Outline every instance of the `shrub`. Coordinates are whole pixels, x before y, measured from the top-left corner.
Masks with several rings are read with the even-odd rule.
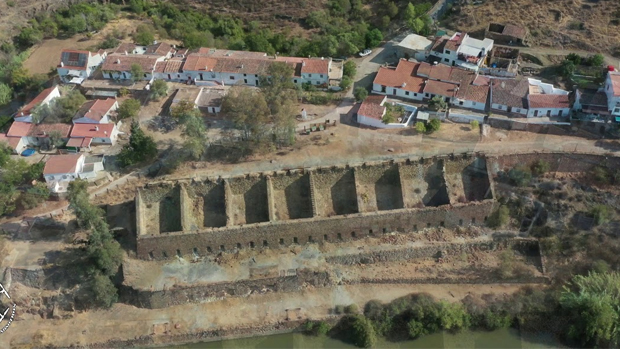
[[[347,306],[344,309],[345,314],[355,314],[359,313],[359,309],[357,305],[358,304],[351,304]]]
[[[428,105],[429,109],[433,110],[434,111],[443,110],[447,109],[447,104],[443,97],[439,96],[436,96],[429,100]]]
[[[470,121],[470,128],[475,131],[475,130],[479,130],[479,122],[477,120],[474,120]]]
[[[592,56],[587,57],[586,64],[590,66],[597,67],[601,67],[605,63],[605,59],[603,55],[601,54],[596,54]]]
[[[346,90],[350,88],[352,84],[352,82],[351,78],[347,76],[343,76],[339,86],[342,90]]]
[[[605,223],[608,222],[612,215],[612,211],[611,210],[608,206],[601,204],[600,204],[591,208],[588,212],[589,216],[593,217],[594,218],[594,222],[596,225],[600,225]]]
[[[156,100],[167,95],[168,91],[168,84],[165,80],[158,79],[153,82],[151,87],[150,90],[150,98],[151,98]]]
[[[508,223],[510,216],[510,212],[509,208],[505,205],[501,205],[490,215],[487,221],[487,225],[491,228],[500,228],[504,226]]]
[[[119,90],[119,95],[120,97],[124,97],[130,94],[129,88],[128,90],[126,87],[121,87]]]
[[[610,184],[611,180],[609,171],[606,167],[602,166],[595,166],[592,170],[592,175],[595,181],[599,183],[599,184],[603,184],[605,185]]]
[[[135,99],[127,99],[121,103],[118,109],[118,119],[120,120],[128,118],[133,118],[137,116],[140,111],[141,105],[139,101]]]
[[[527,166],[523,165],[518,165],[513,168],[508,172],[508,176],[511,183],[516,186],[522,187],[527,185],[530,183],[532,175],[531,176],[531,171]]]
[[[504,311],[496,310],[492,310],[488,308],[478,315],[478,325],[483,328],[490,331],[507,328],[511,325],[513,317]]]
[[[418,121],[420,122],[416,122],[415,127],[416,131],[420,133],[422,133],[426,132],[426,126],[424,122]]]
[[[342,305],[336,305],[334,309],[334,312],[337,314],[343,314],[344,312],[345,307]]]
[[[356,74],[356,69],[357,69],[355,61],[349,60],[344,63],[343,71],[343,75],[348,77],[350,78],[354,78]]]
[[[441,328],[445,330],[459,331],[460,330],[469,327],[471,321],[470,316],[467,312],[463,305],[459,303],[450,303],[443,301],[439,303],[440,305],[440,318]]]
[[[94,276],[92,282],[91,287],[94,297],[94,302],[96,306],[104,308],[108,308],[112,306],[118,299],[117,291],[115,287],[110,278],[102,274],[98,273]]]
[[[362,315],[353,315],[352,318],[350,337],[355,345],[362,348],[371,348],[376,344],[377,338],[375,331],[371,322],[366,318]]]
[[[365,88],[361,87],[357,87],[354,91],[354,96],[357,102],[358,101],[363,101],[368,96],[368,92]]]
[[[550,168],[550,166],[549,162],[545,161],[546,160],[539,159],[532,165],[531,169],[533,174],[537,176],[539,176],[549,172]]]
[[[431,119],[426,126],[426,129],[428,133],[430,133],[435,132],[439,130],[441,126],[441,121],[438,119]]]
[[[303,329],[304,333],[308,335],[319,336],[324,336],[328,333],[330,329],[330,325],[327,323],[323,321],[312,321],[308,320],[304,325]]]
[[[415,339],[422,336],[427,334],[428,333],[423,323],[414,319],[409,321],[407,325],[408,333],[408,334],[411,339]]]

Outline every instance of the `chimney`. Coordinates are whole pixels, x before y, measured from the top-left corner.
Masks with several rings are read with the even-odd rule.
[[[439,62],[435,61],[434,60],[433,65],[438,65],[438,63]]]
[[[321,57],[321,60],[324,60],[324,57]]]
[[[95,126],[95,131],[99,131],[99,127],[97,126]]]
[[[305,68],[306,64],[305,61],[302,60],[302,66],[304,66]]]
[[[64,67],[64,64],[61,60],[60,65],[62,67]]]
[[[403,82],[401,86],[402,88],[406,87],[406,82]]]
[[[241,67],[241,69],[244,69],[244,64],[242,64]]]
[[[104,131],[104,135],[107,136],[107,131]]]
[[[118,60],[117,58],[116,63],[116,64],[120,64],[121,63],[119,58]]]
[[[128,53],[125,49],[124,54],[127,55],[128,55]]]

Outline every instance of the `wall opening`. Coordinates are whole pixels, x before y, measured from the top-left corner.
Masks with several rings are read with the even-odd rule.
[[[383,234],[386,234],[387,232],[387,228],[383,228]]]
[[[445,226],[445,222],[443,221],[440,222],[440,227],[444,227]]]
[[[198,250],[195,246],[193,249],[193,253],[195,257],[198,257],[199,255]]]
[[[324,241],[328,241],[328,236],[329,235],[325,234],[324,234],[323,238],[324,236]]]
[[[431,227],[431,223],[427,223],[427,228],[430,228]]]
[[[353,230],[353,232],[351,232],[351,236],[352,238],[356,238],[356,234]]]
[[[373,231],[371,228],[369,231],[369,235],[373,235]]]
[[[242,247],[241,243],[237,243],[236,245],[237,249],[241,249]]]
[[[474,216],[471,221],[472,224],[475,224],[476,222],[476,220]]]
[[[298,244],[298,238],[296,237],[293,238],[293,243],[296,244]]]
[[[267,240],[263,240],[263,246],[266,247],[268,246],[268,241]]]
[[[166,252],[164,251],[162,251],[162,254],[163,258],[168,258],[168,256]]]
[[[149,254],[149,258],[152,259],[154,258],[154,254],[153,251],[150,251]]]
[[[484,222],[487,222],[488,216],[485,216],[484,218]]]
[[[282,245],[284,245],[284,239],[282,238],[279,239],[279,244]]]
[[[209,245],[207,248],[207,252],[210,253],[212,253],[212,249]]]
[[[415,231],[418,231],[418,228],[416,223],[413,227],[414,232]]]
[[[337,233],[337,236],[338,240],[342,240],[342,237],[341,233]]]
[[[181,251],[178,249],[176,251],[178,257],[182,257]]]
[[[255,246],[254,242],[252,240],[250,243],[250,248],[254,248]]]
[[[459,225],[462,226],[463,226],[463,219],[459,219]]]
[[[224,245],[220,245],[220,249],[221,251],[225,251],[225,246]]]
[[[308,242],[311,243],[313,242],[313,237],[312,236],[308,236]]]

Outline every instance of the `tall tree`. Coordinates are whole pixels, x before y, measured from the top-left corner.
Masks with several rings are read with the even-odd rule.
[[[152,137],[146,135],[140,127],[138,122],[134,121],[131,126],[131,134],[129,142],[122,149],[118,157],[119,161],[122,166],[129,166],[140,162],[153,160],[157,154],[157,147],[155,142]]]
[[[268,128],[268,119],[270,111],[264,97],[261,92],[235,85],[223,99],[222,110],[232,118],[235,128],[241,131],[243,140],[259,142],[262,141]]]

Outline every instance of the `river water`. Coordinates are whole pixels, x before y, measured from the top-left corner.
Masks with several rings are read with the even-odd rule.
[[[488,332],[472,331],[467,331],[455,334],[443,333],[432,334],[415,340],[399,342],[391,342],[380,340],[374,348],[431,348],[435,349],[454,348],[499,349],[546,349],[563,347],[550,335],[521,335],[518,330],[508,329]],[[352,345],[326,337],[315,337],[307,336],[297,333],[276,335],[202,343],[173,347],[181,349],[196,349],[237,348],[242,349],[253,348],[257,349],[294,348],[313,348],[324,349],[331,348],[340,349],[357,348]]]

